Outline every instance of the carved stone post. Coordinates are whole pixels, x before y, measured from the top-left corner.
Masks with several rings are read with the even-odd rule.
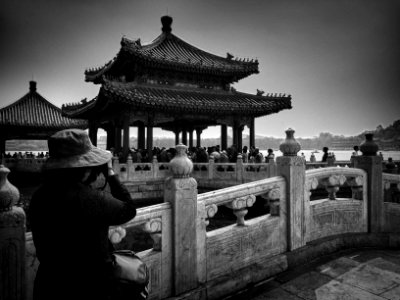
[[[197,216],[197,183],[195,179],[190,176],[193,168],[193,164],[188,158],[186,154],[187,146],[180,144],[176,146],[177,154],[170,162],[170,166],[173,176],[168,178],[165,183],[164,201],[171,203],[172,210],[173,262],[173,280],[174,294],[177,295],[197,287],[198,282],[197,261],[197,228],[196,224]]]
[[[19,190],[8,182],[7,177],[10,170],[2,165],[0,165],[0,299],[14,300],[25,299],[26,292],[25,271],[26,266],[25,257],[25,215],[24,210],[20,207],[15,206],[19,199]]]
[[[238,155],[237,157],[236,164],[236,180],[240,185],[243,181],[243,175],[244,171],[243,160],[242,155]]]
[[[368,173],[367,186],[368,216],[368,232],[381,232],[383,229],[384,216],[383,205],[382,180],[382,158],[377,155],[378,147],[373,140],[373,134],[365,134],[366,140],[360,145],[360,149],[363,155],[354,157],[354,164],[355,168],[359,168],[364,170]]]
[[[280,149],[284,156],[277,157],[277,171],[278,175],[283,176],[286,180],[287,185],[286,189],[287,215],[288,216],[287,223],[288,228],[287,232],[288,244],[288,250],[292,250],[304,246],[306,242],[305,237],[306,232],[305,205],[304,197],[305,177],[305,160],[301,156],[297,156],[297,154],[300,150],[300,144],[294,139],[294,130],[289,128],[286,132],[286,140],[280,145]]]

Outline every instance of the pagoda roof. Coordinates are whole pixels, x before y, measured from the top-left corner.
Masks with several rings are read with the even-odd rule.
[[[133,40],[123,37],[121,41],[121,48],[116,57],[101,67],[93,69],[89,69],[85,71],[86,81],[91,81],[97,83],[102,82],[102,76],[107,76],[107,73],[113,69],[123,65],[127,60],[138,61],[147,66],[176,71],[224,76],[230,77],[237,81],[252,74],[259,73],[258,66],[258,60],[234,59],[232,55],[227,52],[227,57],[218,56],[202,50],[188,43],[171,33],[171,28],[172,18],[166,16],[162,17],[163,29],[162,33],[152,43],[145,45],[141,45],[140,39]]]
[[[30,83],[30,91],[17,101],[7,106],[0,109],[0,127],[11,127],[15,128],[19,127],[30,128],[37,130],[43,129],[51,131],[54,130],[60,130],[68,128],[87,128],[87,121],[83,120],[71,119],[62,115],[61,109],[48,101],[37,92],[36,91],[36,82],[32,81]]]
[[[89,118],[94,112],[97,113],[106,109],[113,105],[119,105],[126,106],[134,110],[148,110],[176,114],[178,113],[216,115],[237,115],[257,117],[267,115],[278,112],[284,109],[291,109],[291,96],[283,94],[267,94],[266,96],[256,95],[233,91],[198,89],[191,89],[165,86],[155,85],[147,85],[131,83],[119,83],[110,81],[106,81],[102,86],[97,97],[89,102],[66,106],[62,107],[63,113],[68,116],[78,118]]]

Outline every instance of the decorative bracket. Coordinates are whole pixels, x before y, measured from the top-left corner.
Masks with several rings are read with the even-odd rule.
[[[245,225],[244,218],[245,216],[248,212],[247,207],[251,207],[255,203],[256,197],[253,195],[248,195],[246,196],[237,198],[231,201],[230,203],[226,204],[226,206],[232,209],[237,218],[237,225],[239,226],[243,226]]]
[[[162,234],[162,222],[161,218],[154,218],[145,223],[143,227],[143,230],[148,233],[153,240],[153,250],[157,251],[161,251],[161,246],[162,246],[161,242]]]

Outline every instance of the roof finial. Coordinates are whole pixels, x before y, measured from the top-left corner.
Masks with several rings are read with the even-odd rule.
[[[169,33],[172,31],[171,26],[173,20],[171,16],[166,15],[161,17],[161,22],[163,26],[162,28],[162,32]]]
[[[30,92],[36,92],[36,82],[32,80],[29,82],[29,88]]]

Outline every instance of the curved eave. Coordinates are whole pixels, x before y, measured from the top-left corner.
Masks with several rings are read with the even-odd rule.
[[[253,61],[235,60],[218,56],[202,50],[191,45],[171,33],[163,33],[150,44],[142,46],[138,41],[132,41],[122,37],[121,44],[121,48],[117,56],[102,67],[85,71],[85,80],[96,83],[101,83],[104,75],[116,64],[127,55],[131,57],[130,60],[135,61],[148,67],[183,72],[187,72],[199,74],[229,77],[236,81],[247,77],[253,74],[259,74],[259,64],[257,60]]]
[[[291,109],[291,96],[259,96],[237,92],[214,92],[199,90],[194,90],[163,88],[124,85],[116,86],[107,84],[102,87],[100,94],[102,98],[106,98],[109,104],[130,106],[132,109],[149,110],[170,113],[191,113],[221,115],[241,115],[257,117],[279,112],[284,109]]]

